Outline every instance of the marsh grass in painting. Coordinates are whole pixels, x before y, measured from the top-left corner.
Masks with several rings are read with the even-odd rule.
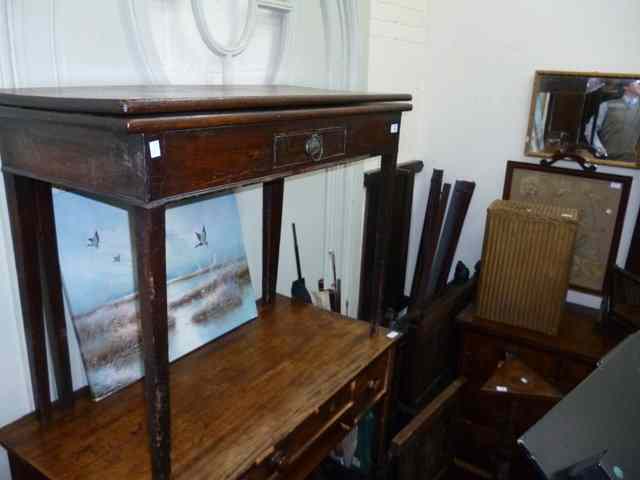
[[[143,375],[143,369],[138,298],[135,286],[129,221],[126,211],[68,192],[54,191],[54,203],[61,265],[66,296],[78,339],[90,387],[95,399],[100,399],[140,379]],[[221,335],[256,317],[255,296],[251,282],[244,248],[237,204],[232,194],[169,208],[166,213],[167,299],[169,330],[169,356],[172,361],[198,348]]]

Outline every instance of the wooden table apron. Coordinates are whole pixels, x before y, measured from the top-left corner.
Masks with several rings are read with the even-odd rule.
[[[271,303],[275,298],[283,198],[283,183],[286,176],[336,165],[366,156],[382,155],[383,195],[378,214],[380,225],[389,224],[391,210],[384,207],[391,200],[398,145],[400,113],[411,108],[408,104],[379,103],[297,109],[134,116],[105,116],[0,107],[0,142],[8,204],[11,221],[21,302],[36,412],[42,422],[47,422],[55,408],[50,399],[45,331],[49,333],[49,343],[60,407],[70,406],[74,402],[51,191],[52,185],[85,194],[129,209],[139,294],[145,371],[144,385],[153,479],[168,479],[171,474],[170,408],[165,256],[165,207],[173,202],[257,182],[263,183],[263,245],[262,302]],[[373,302],[374,322],[380,322],[388,229],[379,229],[376,235]],[[305,153],[306,140],[313,134],[322,136],[325,149],[316,161]],[[29,479],[30,466],[13,457],[12,466],[15,476]]]

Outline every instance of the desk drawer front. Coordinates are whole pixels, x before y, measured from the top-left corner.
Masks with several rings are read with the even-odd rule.
[[[366,412],[387,390],[387,384],[389,372],[389,353],[386,353],[381,356],[361,373],[355,381],[354,390],[354,405],[352,425],[355,425],[358,421],[360,416]]]
[[[378,115],[312,120],[289,123],[235,127],[222,127],[168,132],[160,137],[161,155],[153,157],[147,152],[152,171],[149,187],[149,196],[152,201],[186,194],[196,191],[214,190],[225,185],[248,183],[269,177],[307,171],[362,155],[373,155],[394,151],[398,144],[400,118],[399,114],[380,114]],[[153,141],[156,137],[146,137],[146,143]]]
[[[294,463],[310,449],[318,438],[327,430],[344,422],[346,417],[350,412],[353,406],[351,390],[351,386],[347,385],[303,422],[299,427],[294,430],[276,450],[277,463],[281,464],[283,467]]]
[[[340,439],[344,437],[353,427],[362,414],[376,402],[381,399],[387,390],[390,352],[386,352],[365,369],[313,413],[283,440],[273,447],[243,478],[250,479],[304,477],[307,466],[316,464],[308,458],[324,458]]]

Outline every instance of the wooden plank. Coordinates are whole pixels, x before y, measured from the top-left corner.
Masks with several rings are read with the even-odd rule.
[[[277,179],[263,184],[263,242],[262,265],[262,301],[265,303],[272,303],[275,298],[277,281],[282,221],[283,200],[284,188],[284,179]]]
[[[403,309],[406,302],[404,291],[406,272],[415,176],[423,167],[423,161],[413,161],[397,165],[394,194],[391,241],[389,242],[387,276],[384,298],[384,306],[385,310],[390,307],[397,311]],[[378,169],[364,173],[364,184],[366,191],[364,229],[362,248],[362,258],[360,276],[360,290],[358,302],[358,318],[369,318],[369,311],[371,307],[370,294],[373,279],[372,272],[374,263],[375,235],[377,228],[377,218],[381,171]]]
[[[420,434],[426,431],[438,417],[443,410],[448,407],[451,403],[459,394],[466,381],[464,378],[459,378],[450,385],[439,395],[405,427],[392,439],[391,454],[395,456],[402,455],[403,451],[411,446],[413,442],[420,438]]]
[[[40,260],[42,272],[42,286],[46,321],[52,360],[60,407],[70,407],[73,403],[73,390],[64,304],[62,282],[59,259],[51,186],[43,182],[33,181],[34,192],[38,214],[38,243]]]
[[[451,187],[451,183],[445,183],[442,188],[437,217],[436,228],[438,234],[440,234],[444,220],[445,215],[448,204]]]
[[[383,324],[384,313],[383,308],[385,281],[385,276],[390,228],[392,209],[388,207],[393,203],[394,184],[396,172],[397,154],[397,152],[383,155],[381,159],[381,180],[380,201],[377,215],[378,219],[375,240],[374,268],[372,273],[373,285],[371,292],[371,318],[364,320],[369,320],[371,325],[370,334],[375,334],[378,325]]]
[[[145,375],[144,381],[147,412],[147,423],[151,461],[151,467],[154,480],[168,480],[171,475],[171,449],[168,336],[166,279],[165,208],[145,209],[136,207],[131,209],[130,214],[133,236],[134,258],[139,296]]]
[[[33,180],[5,173],[5,187],[12,231],[17,277],[21,303],[25,337],[31,377],[31,381],[35,407],[38,417],[42,420],[47,420],[51,413],[51,403],[43,309],[40,275],[38,236],[38,213],[35,196],[36,184]]]
[[[434,169],[431,179],[430,188],[423,224],[420,243],[417,256],[411,292],[411,302],[410,311],[412,312],[423,305],[422,299],[431,273],[431,269],[437,246],[440,233],[437,222],[440,209],[442,183],[443,177],[443,171]]]
[[[426,304],[445,287],[450,273],[451,268],[466,216],[475,187],[475,183],[464,181],[456,181],[450,204],[438,247],[433,263],[433,267],[427,287],[421,302]]]

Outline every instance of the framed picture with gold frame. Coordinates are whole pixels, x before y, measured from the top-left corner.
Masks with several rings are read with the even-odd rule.
[[[559,150],[573,150],[593,164],[601,164],[629,168],[640,168],[640,74],[629,74],[586,72],[536,71],[533,89],[525,147],[525,155],[543,158],[550,157]]]
[[[509,161],[507,165],[503,195],[503,199],[558,206],[578,209],[579,213],[577,236],[569,285],[572,289],[592,294],[601,295],[606,289],[609,267],[615,263],[633,177],[557,167],[551,167],[528,163]]]

